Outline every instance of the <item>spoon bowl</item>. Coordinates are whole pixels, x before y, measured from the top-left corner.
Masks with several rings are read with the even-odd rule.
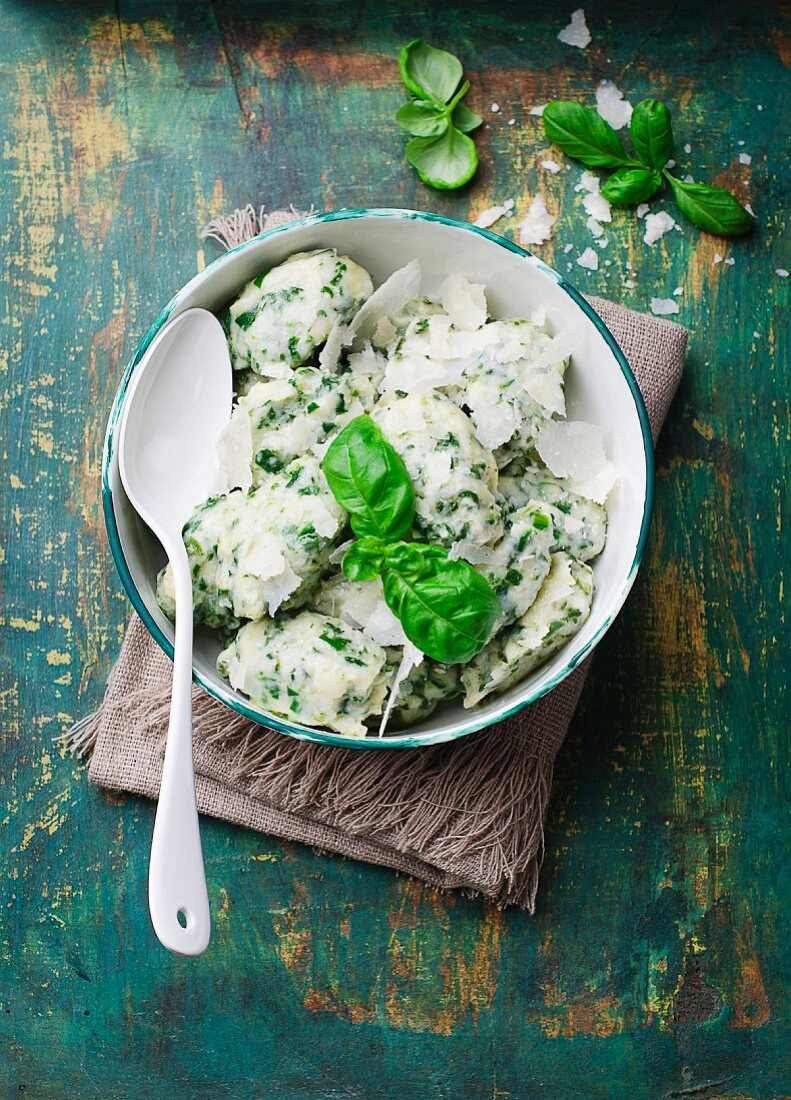
[[[192,753],[191,693],[192,669],[192,581],[181,531],[193,508],[220,487],[214,445],[231,412],[232,374],[225,334],[217,319],[208,311],[195,307],[180,314],[154,338],[132,380],[118,435],[119,474],[131,504],[162,545],[172,567],[176,609],[176,627],[171,708],[163,772],[152,843],[149,877],[149,907],[156,934],[167,949],[187,956],[203,953],[210,939],[210,917],[197,814]]]

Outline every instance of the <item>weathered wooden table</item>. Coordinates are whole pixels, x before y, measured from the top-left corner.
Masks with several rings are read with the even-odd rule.
[[[3,149],[2,252],[3,563],[0,1088],[3,1097],[325,1097],[770,1098],[789,1094],[788,721],[783,652],[781,521],[789,378],[787,354],[788,243],[780,204],[788,177],[789,42],[779,4],[588,2],[593,44],[584,53],[556,41],[573,3],[336,4],[0,2]],[[250,200],[274,207],[415,206],[465,218],[511,196],[521,212],[539,188],[560,220],[542,256],[564,270],[590,241],[572,170],[554,176],[539,167],[548,147],[529,108],[560,94],[589,100],[600,79],[612,78],[632,101],[656,93],[672,104],[682,167],[731,187],[754,205],[761,225],[749,240],[725,243],[685,225],[648,248],[633,212],[616,213],[598,273],[572,267],[578,286],[643,309],[681,287],[679,320],[693,333],[686,375],[659,448],[656,516],[648,559],[625,612],[604,643],[557,770],[539,912],[535,917],[437,893],[405,879],[207,820],[202,825],[216,933],[209,954],[192,962],[166,956],[149,928],[145,883],[153,807],[91,789],[81,765],[64,756],[52,738],[98,703],[129,612],[106,547],[97,495],[105,417],[125,360],[161,303],[216,251],[198,237],[206,218]],[[459,53],[473,82],[470,103],[485,115],[479,177],[466,192],[441,196],[415,183],[392,115],[402,100],[395,53],[415,35]],[[626,260],[635,265],[634,287],[624,287]]]

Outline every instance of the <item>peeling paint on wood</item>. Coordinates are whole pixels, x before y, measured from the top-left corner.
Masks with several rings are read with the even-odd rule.
[[[788,263],[783,189],[790,165],[784,136],[791,50],[782,5],[585,3],[593,44],[580,52],[556,41],[572,3],[427,5],[251,2],[24,4],[0,0],[2,103],[0,382],[3,523],[0,677],[0,1095],[38,1098],[131,1096],[313,1098],[491,1097],[770,1100],[790,1094],[787,677],[784,671],[783,530],[788,444],[788,283],[773,274]],[[215,926],[213,947],[200,961],[168,958],[155,943],[145,905],[152,808],[135,798],[98,792],[52,738],[97,704],[129,612],[106,547],[97,494],[104,421],[125,360],[170,293],[216,254],[197,234],[207,218],[251,200],[275,207],[411,206],[465,218],[512,197],[519,215],[539,190],[558,221],[554,240],[538,251],[582,288],[640,309],[681,287],[679,320],[693,333],[687,371],[658,450],[657,506],[647,562],[625,612],[601,646],[578,716],[558,761],[538,916],[498,911],[376,870],[206,820],[203,832]],[[557,95],[588,99],[605,76],[634,101],[658,93],[672,104],[681,171],[731,187],[757,210],[760,227],[749,239],[725,243],[686,224],[649,249],[632,211],[615,211],[595,274],[573,263],[589,243],[574,166],[553,176],[539,167],[549,150],[531,107]],[[394,57],[416,35],[458,52],[473,83],[469,103],[484,115],[477,182],[460,193],[432,194],[414,180],[392,115],[403,99]],[[517,216],[495,227],[514,238]]]

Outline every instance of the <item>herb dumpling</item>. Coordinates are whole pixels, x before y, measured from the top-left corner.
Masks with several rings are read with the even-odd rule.
[[[378,424],[386,438],[400,454],[412,479],[416,497],[415,531],[423,540],[449,548],[456,542],[463,540],[481,546],[493,543],[503,534],[501,510],[495,495],[497,483],[497,468],[492,455],[477,439],[471,422],[461,409],[442,393],[430,392],[400,396],[396,393],[386,393],[374,407],[370,415]]]
[[[316,457],[309,454],[288,464],[278,475],[270,475],[248,495],[239,490],[209,500],[197,508],[184,528],[183,536],[192,571],[195,621],[215,628],[234,629],[242,619],[256,620],[282,609],[298,607],[305,602],[325,569],[330,554],[345,527],[346,515],[332,496]],[[158,592],[163,612],[172,614],[172,580],[168,566],[159,577]]]
[[[421,663],[413,667],[400,685],[396,701],[391,714],[390,724],[395,727],[407,727],[422,721],[431,715],[440,703],[458,696],[461,692],[460,675],[460,666],[443,664],[425,656]]]
[[[274,378],[285,377],[294,369],[308,362],[327,340],[335,322],[346,323],[373,291],[373,284],[367,271],[346,256],[339,256],[333,248],[294,255],[246,285],[239,296],[229,307],[229,342],[232,364],[237,371],[247,368],[262,376]]]
[[[565,414],[564,377],[568,359],[552,352],[552,338],[529,320],[512,319],[487,322],[483,330],[490,338],[487,346],[475,362],[466,368],[464,386],[455,399],[467,408],[479,439],[497,453],[498,466],[502,466],[531,446],[544,422],[553,416]]]
[[[299,367],[287,377],[258,382],[240,397],[218,446],[218,452],[231,487],[249,488],[251,484],[257,485],[270,473],[277,473],[292,461],[330,438],[349,421],[371,407],[375,399],[375,389],[364,375],[344,374],[327,374],[313,367]]]
[[[473,707],[492,692],[500,693],[520,681],[533,669],[562,647],[582,627],[590,612],[594,588],[592,571],[588,565],[577,561],[563,552],[553,554],[550,571],[531,607],[511,626],[499,633],[462,671],[461,679],[465,689],[464,707]]]
[[[523,459],[514,461],[500,475],[499,488],[509,507],[517,509],[531,501],[543,501],[552,517],[554,531],[553,550],[562,550],[582,561],[588,561],[597,556],[604,549],[607,529],[607,512],[603,506],[573,491],[566,480],[553,475],[548,469],[535,463]]]
[[[268,619],[243,625],[231,644],[218,656],[217,669],[232,685],[269,713],[309,726],[325,727],[351,737],[364,737],[366,719],[381,712],[392,674],[384,649],[360,631],[340,619],[307,611],[302,611],[292,617]]]
[[[454,556],[467,558],[490,583],[501,604],[501,615],[495,627],[496,631],[518,619],[533,603],[550,569],[551,555],[555,540],[554,526],[548,508],[540,502],[535,501],[505,516],[505,535],[494,547],[482,549],[462,543],[456,544],[453,550]]]

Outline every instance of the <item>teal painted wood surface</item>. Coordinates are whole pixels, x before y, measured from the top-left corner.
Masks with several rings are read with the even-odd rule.
[[[787,196],[788,21],[780,4],[587,2],[593,45],[583,53],[556,41],[573,3],[152,3],[28,3],[0,1],[2,321],[3,574],[0,808],[0,1095],[39,1097],[439,1098],[775,1098],[791,1094],[789,1007],[788,715],[783,609],[784,456],[788,445],[787,281],[774,272],[791,266],[783,203]],[[129,612],[106,548],[97,495],[104,420],[124,362],[168,296],[216,252],[198,236],[208,217],[250,200],[276,207],[408,205],[465,218],[511,196],[520,212],[538,190],[559,218],[553,242],[537,251],[581,286],[641,309],[681,287],[679,320],[692,331],[687,371],[659,449],[656,516],[647,561],[624,613],[601,647],[579,713],[558,761],[537,916],[437,893],[409,880],[207,820],[202,827],[216,934],[202,960],[171,959],[157,946],[147,918],[145,884],[152,806],[96,791],[52,738],[98,703]],[[658,93],[673,107],[681,170],[729,186],[756,208],[760,226],[749,239],[727,243],[683,226],[649,249],[633,212],[615,212],[598,273],[572,263],[589,241],[573,168],[553,177],[539,166],[549,149],[529,108],[558,95],[588,99],[599,79],[612,78],[631,100]],[[414,181],[392,116],[403,98],[394,61],[398,47],[416,34],[458,52],[473,83],[469,102],[486,116],[477,181],[460,194],[433,194]]]

